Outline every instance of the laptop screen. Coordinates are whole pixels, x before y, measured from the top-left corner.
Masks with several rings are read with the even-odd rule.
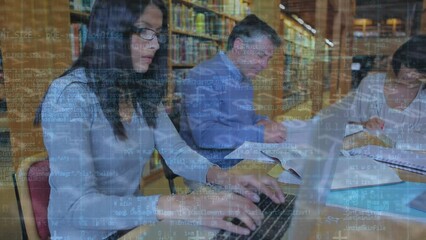
[[[350,107],[353,101],[353,94],[350,94],[339,102],[328,107],[319,112],[313,119],[314,124],[312,138],[312,150],[307,156],[307,164],[304,168],[303,177],[303,182],[298,191],[295,209],[294,209],[290,227],[286,234],[285,238],[292,239],[308,239],[320,215],[322,208],[325,204],[327,196],[330,190],[335,168],[341,149]]]

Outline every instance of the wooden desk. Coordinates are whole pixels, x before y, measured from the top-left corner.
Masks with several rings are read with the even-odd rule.
[[[403,240],[426,239],[426,223],[423,223],[400,217],[399,218],[382,215],[381,213],[363,210],[356,210],[343,207],[332,207],[328,206],[323,209],[320,219],[317,219],[315,227],[311,235],[311,239],[331,239],[343,240],[360,239],[364,240],[373,239],[392,239]],[[238,174],[265,174],[275,165],[246,160],[240,163],[228,171]],[[401,179],[405,181],[426,182],[426,175],[422,175],[409,172],[402,170],[397,171]],[[149,226],[142,226],[133,230],[121,238],[121,240],[136,239],[143,233],[149,229]],[[360,135],[345,139],[344,144],[357,144],[359,139],[365,139],[366,136]],[[282,184],[284,191],[292,193],[297,189],[297,186]],[[179,239],[187,239],[185,238],[176,238]]]

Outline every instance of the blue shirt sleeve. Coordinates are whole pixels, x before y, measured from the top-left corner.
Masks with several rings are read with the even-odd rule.
[[[260,121],[261,120],[268,120],[269,118],[268,117],[263,115],[255,114],[254,118],[254,122],[256,123]]]
[[[265,118],[255,113],[253,105],[253,89],[251,84],[241,84],[228,77],[218,76],[205,76],[192,73],[185,81],[184,88],[184,106],[189,127],[192,136],[195,143],[199,148],[214,149],[234,149],[241,145],[244,141],[263,142],[264,127],[256,125],[257,121]]]
[[[175,174],[185,177],[187,179],[205,183],[208,170],[214,165],[205,158],[190,148],[181,138],[165,111],[163,106],[160,106],[158,111],[157,126],[154,132],[155,136],[155,144],[157,149],[165,160],[168,166],[172,169]]]

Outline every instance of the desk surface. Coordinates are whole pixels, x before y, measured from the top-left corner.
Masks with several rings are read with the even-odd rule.
[[[317,220],[316,226],[311,236],[311,239],[338,239],[342,240],[355,239],[396,239],[400,240],[417,239],[426,239],[426,222],[418,222],[410,219],[400,218],[384,215],[379,212],[366,211],[351,209],[343,207],[332,207],[328,206],[323,209],[320,219]],[[275,165],[246,160],[240,163],[228,171],[237,174],[265,174]],[[422,182],[426,183],[426,176],[396,169],[402,181]],[[119,239],[139,239],[139,236],[150,228],[149,226],[140,226]],[[355,147],[360,139],[371,144],[371,142],[364,140],[372,137],[360,135],[345,139],[344,148],[350,146]],[[289,190],[294,192],[294,186],[282,184],[284,191]],[[378,145],[382,145],[376,140],[372,139]],[[186,238],[176,238],[180,240]]]

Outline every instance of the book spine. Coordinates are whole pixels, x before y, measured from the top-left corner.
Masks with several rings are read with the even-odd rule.
[[[82,0],[74,0],[74,10],[79,11],[83,11],[83,7]]]
[[[73,24],[73,33],[74,39],[73,37],[74,45],[74,50],[73,54],[75,60],[76,59],[79,57],[80,53],[80,37],[79,24]]]
[[[81,52],[83,51],[87,38],[87,32],[88,30],[86,25],[85,24],[81,24],[80,28],[81,34]]]
[[[195,22],[196,26],[196,33],[200,34],[204,34],[206,33],[205,30],[205,14],[201,12],[200,12],[196,14],[196,18]]]
[[[75,38],[74,33],[74,27],[72,23],[70,26],[70,33],[69,37],[70,35],[71,51],[72,61],[76,60],[74,53],[75,53],[75,45],[74,36]]]

